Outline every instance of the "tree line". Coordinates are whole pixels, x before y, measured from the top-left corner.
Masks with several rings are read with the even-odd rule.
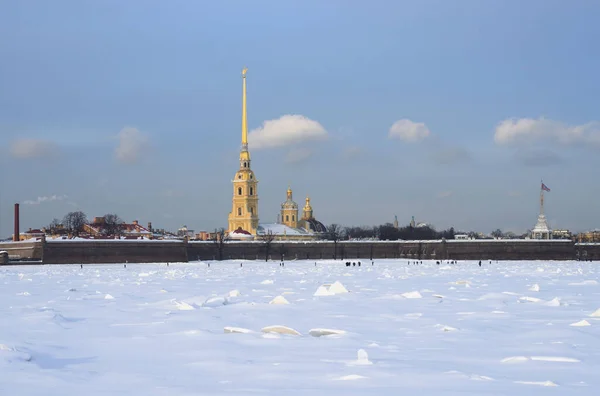
[[[52,234],[58,234],[65,233],[77,237],[85,231],[85,225],[89,224],[87,216],[83,211],[74,211],[66,214],[61,220],[54,218],[49,225],[45,227],[46,232]],[[118,215],[109,213],[103,216],[104,220],[100,231],[103,236],[112,237],[117,237],[122,235],[125,229],[125,223]]]
[[[427,240],[454,239],[456,233],[453,227],[445,230],[439,231],[430,226],[424,226],[416,227],[408,226],[396,228],[391,223],[387,223],[377,226],[359,226],[343,227],[333,224],[328,227],[328,232],[334,226],[334,230],[340,240],[350,239],[365,239],[388,240]]]

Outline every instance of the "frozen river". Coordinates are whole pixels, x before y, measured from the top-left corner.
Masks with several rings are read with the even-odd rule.
[[[510,262],[492,263],[462,262],[452,265],[424,261],[422,265],[407,265],[407,260],[362,261],[362,267],[346,267],[343,263],[328,261],[291,261],[281,268],[277,262],[235,262],[116,265],[0,267],[0,395],[271,395],[549,395],[597,395],[600,384],[600,282],[597,264],[577,262]]]

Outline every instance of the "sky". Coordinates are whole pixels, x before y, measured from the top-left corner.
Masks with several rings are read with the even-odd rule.
[[[0,15],[0,209],[0,238],[12,235],[13,203],[21,203],[21,229],[41,227],[73,210],[83,210],[90,218],[116,212],[122,219],[174,230],[184,225],[196,231],[227,227],[241,138],[241,70],[247,66],[249,140],[253,167],[258,179],[260,222],[274,222],[289,185],[300,205],[309,194],[316,218],[326,224],[371,225],[394,221],[408,225],[412,216],[439,229],[525,231],[533,227],[538,216],[541,179],[552,190],[545,196],[545,211],[551,228],[578,231],[600,227],[598,170],[600,166],[600,53],[598,49],[600,2],[558,0],[270,1],[238,2],[76,0],[38,1],[3,0]]]

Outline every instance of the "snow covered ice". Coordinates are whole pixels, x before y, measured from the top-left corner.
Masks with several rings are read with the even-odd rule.
[[[430,261],[408,266],[405,260],[376,260],[375,265],[347,268],[342,261],[293,261],[280,268],[277,262],[233,262],[155,264],[60,266],[0,267],[0,395],[259,395],[450,395],[465,394],[524,395],[557,394],[596,395],[600,386],[600,285],[597,264],[574,262],[499,262],[479,267],[477,262],[461,262],[456,265],[438,265]],[[339,283],[347,293],[315,293],[320,287]]]

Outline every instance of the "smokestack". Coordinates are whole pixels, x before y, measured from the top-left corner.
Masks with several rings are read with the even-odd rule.
[[[15,203],[14,208],[14,232],[13,241],[19,241],[20,239],[20,221],[19,216],[20,212],[19,207],[19,203]]]

